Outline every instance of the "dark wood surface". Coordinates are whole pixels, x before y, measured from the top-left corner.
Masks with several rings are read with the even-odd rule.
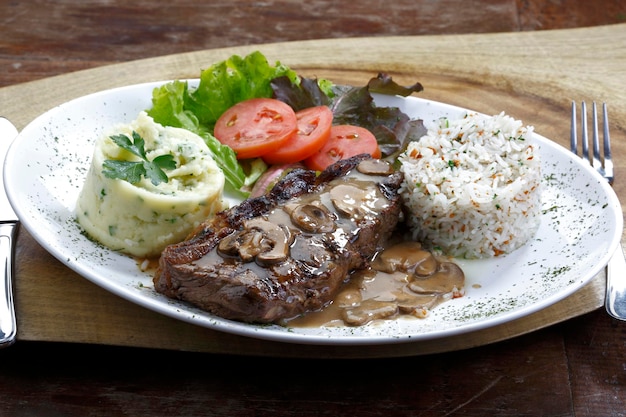
[[[390,416],[462,415],[471,416],[626,416],[626,323],[614,321],[601,309],[510,340],[456,352],[399,358],[342,360],[295,359],[198,353],[98,345],[21,341],[0,352],[0,416],[164,416],[246,416],[337,415]],[[448,0],[443,1],[345,2],[324,1],[198,2],[189,0],[174,2],[139,1],[129,2],[114,1],[0,2],[0,88],[92,67],[181,52],[281,41],[360,36],[418,35],[535,31],[626,22],[626,1],[579,2],[575,1],[482,1]],[[1,102],[0,114],[12,104]]]
[[[479,416],[624,416],[624,399],[626,351],[624,347],[626,325],[611,321],[602,310],[532,334],[487,346],[452,353],[391,359],[339,360],[264,358],[86,345],[21,342],[1,353],[0,388],[0,407],[3,416],[204,416]]]

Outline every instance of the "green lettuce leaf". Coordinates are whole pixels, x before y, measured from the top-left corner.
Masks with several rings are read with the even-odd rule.
[[[247,188],[257,179],[265,165],[259,162],[249,164],[250,169],[246,171],[239,162],[231,148],[220,143],[212,134],[215,123],[222,113],[235,104],[246,99],[262,97],[272,97],[273,91],[270,84],[272,79],[279,77],[286,77],[296,84],[300,82],[296,72],[279,62],[272,66],[258,50],[244,57],[234,55],[227,59],[211,66],[201,72],[199,83],[196,88],[190,88],[187,81],[173,81],[153,90],[152,107],[146,111],[156,122],[166,126],[185,128],[203,137],[213,154],[214,158],[225,174],[227,185],[234,190],[245,193]]]
[[[216,121],[224,112],[235,104],[248,99],[263,97],[272,97],[273,91],[270,84],[275,77],[287,76],[294,84],[299,82],[297,74],[286,66],[278,62],[274,65],[270,65],[264,55],[257,51],[243,57],[235,55],[202,71],[198,87],[187,95],[185,101],[185,108],[191,111],[198,119],[200,124],[208,126],[211,132]]]
[[[197,117],[189,110],[185,106],[185,98],[188,93],[188,82],[177,80],[163,85],[153,90],[152,99],[153,106],[147,112],[154,120],[162,125],[176,127],[184,128],[193,132],[200,134],[201,130]]]

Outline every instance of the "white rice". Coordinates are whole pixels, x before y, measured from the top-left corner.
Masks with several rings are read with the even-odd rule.
[[[539,227],[541,210],[540,197],[541,172],[537,145],[533,141],[533,127],[523,127],[521,122],[501,113],[492,117],[471,113],[458,120],[441,119],[438,126],[429,130],[420,140],[409,145],[407,151],[400,156],[401,168],[405,178],[401,191],[404,203],[408,209],[407,221],[415,238],[447,255],[464,258],[485,258],[509,253],[520,247],[533,237]]]

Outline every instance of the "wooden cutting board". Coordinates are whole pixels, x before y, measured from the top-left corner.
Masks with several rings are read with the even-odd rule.
[[[21,129],[38,115],[65,101],[104,89],[143,82],[197,77],[202,69],[233,54],[244,55],[258,49],[272,61],[279,60],[305,76],[327,78],[337,83],[360,85],[379,72],[386,72],[402,84],[422,83],[426,88],[419,96],[494,114],[503,111],[534,126],[537,132],[567,147],[571,100],[604,101],[609,104],[612,123],[613,150],[618,178],[614,187],[622,201],[626,201],[626,186],[619,179],[625,171],[626,145],[624,138],[626,121],[626,24],[581,29],[497,34],[357,38],[303,41],[201,51],[134,61],[59,76],[0,89],[1,114],[14,122]],[[494,342],[530,332],[602,307],[605,288],[604,273],[599,274],[586,286],[568,298],[542,311],[496,327],[442,340],[375,346],[322,346],[296,345],[252,339],[214,331],[171,319],[138,306],[107,292],[71,271],[50,255],[22,228],[18,239],[15,293],[18,321],[18,340],[75,342],[236,354],[295,357],[373,357],[415,355],[464,349]]]

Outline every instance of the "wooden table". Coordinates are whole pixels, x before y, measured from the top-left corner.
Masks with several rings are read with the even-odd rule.
[[[388,347],[343,348],[291,345],[232,336],[169,319],[114,296],[70,271],[46,252],[22,228],[17,247],[16,295],[19,331],[17,344],[0,352],[0,415],[296,415],[623,415],[626,404],[626,323],[614,321],[601,309],[604,286],[603,273],[570,298],[529,317],[484,331],[439,341]],[[267,3],[255,9],[246,2],[178,3],[170,7],[143,0],[128,6],[111,2],[65,2],[44,7],[18,3],[0,4],[3,17],[0,47],[0,112],[20,128],[52,106],[93,91],[146,81],[197,76],[201,68],[232,55],[259,49],[271,60],[280,60],[304,75],[324,77],[339,83],[358,83],[383,70],[402,83],[421,82],[427,87],[421,97],[444,101],[492,114],[503,110],[535,126],[538,132],[563,144],[567,142],[570,100],[596,100],[609,102],[617,172],[616,193],[626,202],[626,187],[619,179],[626,171],[626,99],[626,47],[625,2],[606,2],[606,16],[568,5],[563,20],[551,19],[561,13],[531,2],[484,2],[484,8],[464,6],[465,2],[449,0],[438,3],[399,1],[385,13],[378,13],[379,2],[364,1],[349,7],[325,1]],[[568,24],[596,27],[563,29]]]

